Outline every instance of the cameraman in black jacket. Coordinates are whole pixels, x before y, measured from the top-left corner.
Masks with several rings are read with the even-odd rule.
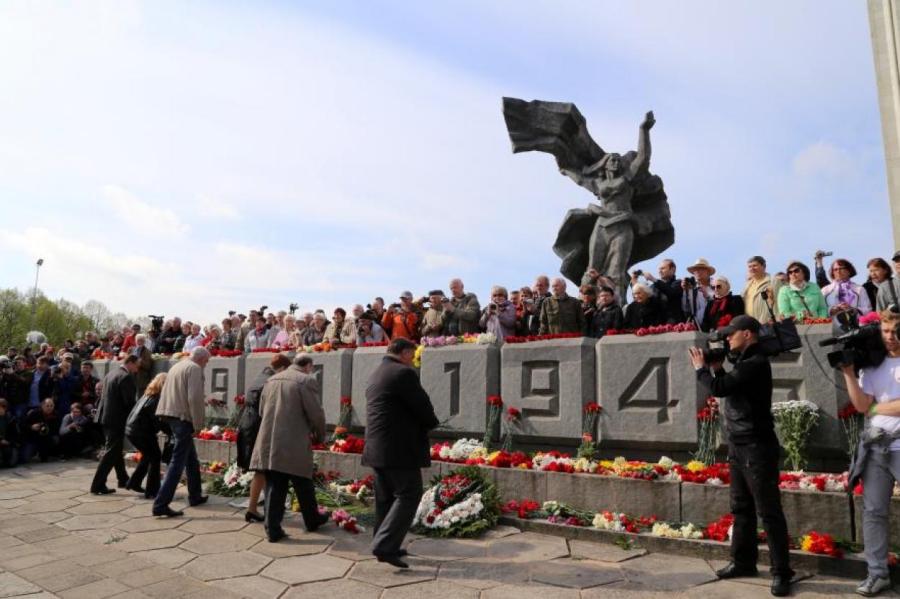
[[[757,513],[761,516],[770,552],[772,580],[771,591],[774,596],[789,595],[791,578],[794,574],[789,565],[789,544],[787,527],[781,504],[779,486],[779,444],[774,431],[774,420],[771,412],[772,394],[772,372],[768,357],[760,352],[758,341],[760,323],[750,315],[739,315],[716,333],[719,339],[726,338],[732,354],[740,354],[731,372],[726,373],[721,362],[707,364],[701,348],[690,348],[691,361],[696,370],[699,383],[713,396],[725,398],[724,414],[728,436],[728,453],[731,476],[730,491],[732,512],[734,519],[731,550],[732,562],[716,572],[720,579],[757,575]]]

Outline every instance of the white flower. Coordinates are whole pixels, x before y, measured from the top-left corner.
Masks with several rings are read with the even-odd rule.
[[[658,465],[668,470],[669,470],[673,467],[675,463],[672,459],[667,456],[663,456],[658,460]]]

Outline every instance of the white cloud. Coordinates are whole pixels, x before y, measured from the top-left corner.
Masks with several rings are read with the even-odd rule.
[[[803,148],[793,159],[792,166],[794,174],[804,178],[823,177],[832,178],[843,177],[855,177],[858,171],[856,162],[848,152],[832,143],[820,141]]]
[[[197,203],[198,212],[201,216],[216,219],[231,221],[238,221],[241,217],[240,212],[236,206],[226,201],[219,199],[215,199],[206,195],[201,195]]]
[[[115,185],[104,185],[101,191],[102,195],[118,217],[127,225],[126,233],[142,233],[150,237],[181,237],[188,233],[190,227],[181,221],[177,215],[171,210],[153,206],[141,200],[135,195],[122,187]]]

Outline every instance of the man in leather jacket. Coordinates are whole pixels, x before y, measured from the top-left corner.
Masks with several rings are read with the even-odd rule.
[[[761,516],[770,552],[773,596],[789,595],[791,578],[794,574],[789,565],[789,544],[787,526],[782,508],[779,487],[779,444],[774,431],[774,420],[771,412],[772,394],[772,372],[768,357],[761,352],[757,342],[761,323],[751,316],[739,315],[716,333],[719,339],[726,338],[731,352],[738,355],[733,369],[726,373],[721,362],[707,364],[700,348],[690,348],[692,365],[696,368],[698,382],[713,396],[725,398],[724,414],[728,436],[729,463],[731,471],[731,509],[734,519],[731,550],[732,563],[716,572],[720,579],[757,575],[757,513]]]

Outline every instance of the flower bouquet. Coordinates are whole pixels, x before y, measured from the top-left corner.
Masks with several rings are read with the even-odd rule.
[[[510,406],[507,409],[503,419],[505,424],[504,427],[505,429],[503,438],[502,449],[503,452],[511,452],[513,443],[513,434],[520,429],[521,426],[522,412],[517,408]]]
[[[848,446],[847,450],[849,462],[852,463],[856,455],[858,448],[861,434],[864,427],[864,415],[857,411],[855,407],[852,403],[848,403],[845,407],[838,412],[838,419],[846,437]]]
[[[545,501],[542,506],[542,511],[547,514],[547,522],[557,524],[563,524],[571,526],[588,526],[592,521],[595,513],[576,509],[566,504],[555,501]]]
[[[231,443],[235,443],[237,439],[237,431],[230,427],[223,427],[216,425],[211,427],[202,429],[201,431],[195,434],[195,437],[202,440],[208,440],[223,441]]]
[[[342,481],[336,480],[328,483],[328,488],[335,493],[355,500],[364,503],[372,494],[374,490],[374,475],[369,475],[362,479],[349,481]]]
[[[500,512],[500,504],[498,492],[495,486],[478,467],[467,466],[455,470],[445,476],[435,476],[431,485],[423,494],[413,522],[413,531],[435,537],[476,537],[496,525]]]
[[[558,333],[554,334],[539,335],[517,336],[508,336],[504,339],[506,343],[522,343],[538,341],[573,338],[579,338],[584,336],[580,333]]]
[[[501,508],[502,513],[515,513],[521,519],[547,518],[548,514],[543,509],[542,504],[536,501],[528,499],[522,499],[521,501],[511,500],[505,503]]]
[[[503,405],[502,398],[498,395],[492,395],[487,397],[486,401],[488,406],[488,416],[486,428],[483,441],[483,444],[486,449],[490,449],[500,424],[501,414]]]
[[[477,450],[487,456],[487,453],[481,442],[475,439],[462,438],[454,442],[452,445],[448,442],[437,443],[431,447],[431,459],[439,461],[459,463],[465,463]]]
[[[352,400],[348,395],[340,398],[340,413],[337,424],[334,430],[331,440],[332,443],[345,437],[349,430],[352,420]]]
[[[336,453],[357,454],[362,454],[364,447],[364,439],[348,434],[345,437],[336,439],[330,446],[329,450]]]
[[[656,516],[632,517],[620,512],[602,511],[595,514],[592,520],[592,527],[602,530],[607,530],[615,532],[639,533],[654,525],[658,520]]]
[[[817,405],[807,400],[793,400],[775,403],[771,406],[776,428],[786,455],[786,462],[793,471],[803,470],[806,464],[805,452],[809,434],[818,422],[819,414]]]
[[[593,459],[597,454],[599,435],[597,437],[598,441],[595,441],[595,434],[597,434],[597,421],[602,411],[602,407],[596,402],[590,402],[583,407],[582,438],[582,442],[578,449],[577,454],[579,458]]]
[[[250,484],[254,476],[254,471],[243,472],[239,467],[235,461],[230,465],[220,474],[215,476],[208,487],[208,491],[212,494],[231,497],[242,497],[249,496]],[[210,469],[212,472],[212,464]]]
[[[694,459],[708,465],[715,462],[716,452],[720,442],[720,432],[719,409],[718,400],[714,397],[710,397],[706,400],[706,404],[697,414],[697,419],[700,424],[699,432],[698,447],[697,452],[693,455]]]

